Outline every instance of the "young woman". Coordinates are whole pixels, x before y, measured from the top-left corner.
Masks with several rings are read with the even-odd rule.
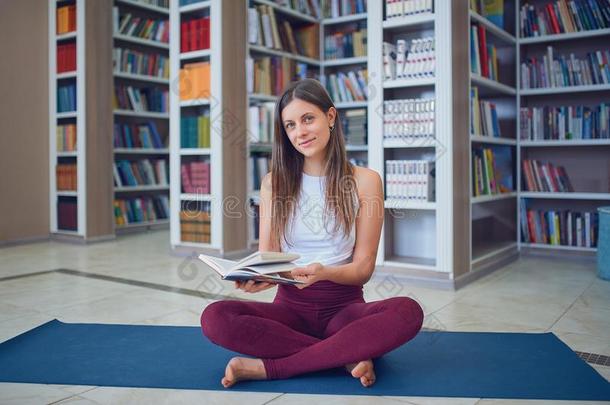
[[[363,286],[373,274],[384,214],[382,182],[379,174],[372,170],[352,165],[347,161],[343,134],[337,111],[324,87],[317,80],[307,79],[292,83],[278,100],[275,113],[275,137],[272,155],[272,172],[264,177],[260,194],[260,215],[259,250],[295,252],[302,256],[296,263],[302,265],[288,274],[305,283],[298,286],[279,285],[273,303],[227,300],[213,303],[206,307],[201,316],[202,331],[213,343],[256,358],[235,357],[227,364],[222,384],[228,388],[240,380],[286,378],[307,372],[343,366],[367,388],[375,382],[373,360],[409,341],[420,331],[424,314],[417,302],[407,297],[397,297],[366,303],[363,298]],[[236,282],[236,287],[252,293],[276,286],[268,283]]]

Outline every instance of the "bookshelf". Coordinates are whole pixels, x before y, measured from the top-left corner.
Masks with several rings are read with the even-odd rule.
[[[519,64],[516,69],[519,76],[518,97],[518,127],[524,132],[518,136],[518,164],[519,210],[517,238],[520,251],[553,254],[560,252],[592,256],[597,251],[584,231],[579,241],[577,228],[596,228],[594,217],[588,216],[610,200],[610,165],[608,158],[610,151],[610,133],[588,129],[581,124],[587,120],[586,114],[593,114],[597,108],[607,102],[610,91],[610,86],[602,82],[582,84],[577,82],[547,84],[543,86],[532,86],[525,74],[522,65],[534,58],[542,62],[543,55],[558,60],[564,56],[585,59],[588,52],[609,50],[607,45],[610,32],[609,26],[585,27],[581,20],[584,4],[578,4],[580,17],[571,13],[550,17],[559,19],[558,31],[551,21],[540,21],[540,9],[553,2],[547,0],[538,0],[528,3],[531,7],[527,20],[519,19],[517,42]],[[531,166],[526,165],[533,160],[546,164],[564,167],[574,191],[558,190],[533,191],[528,188],[528,175],[531,183]],[[531,31],[533,15],[538,15],[538,36]],[[559,226],[556,239],[549,235],[552,231],[551,218],[558,218],[553,223]],[[517,15],[521,12],[526,3],[518,0]],[[554,114],[551,127],[547,120],[550,113]],[[541,231],[540,227],[551,230],[547,232]],[[565,127],[554,124],[567,123]]]
[[[84,243],[113,238],[110,205],[111,180],[105,175],[110,169],[111,151],[108,141],[111,118],[109,91],[111,76],[102,67],[111,62],[109,36],[110,10],[101,3],[78,0],[57,1],[49,0],[49,134],[50,234],[53,239],[71,242]]]
[[[113,217],[116,233],[139,231],[155,228],[166,228],[169,221],[169,109],[167,104],[169,87],[169,30],[167,26],[169,18],[168,0],[146,2],[137,0],[115,0],[113,4],[113,71],[114,89],[113,166],[112,173],[114,181]],[[148,29],[141,30],[137,24],[147,21]]]
[[[190,252],[194,250],[223,256],[247,252],[247,229],[245,220],[246,180],[243,174],[246,169],[245,121],[247,110],[244,91],[246,87],[244,65],[234,62],[243,59],[245,52],[245,15],[242,2],[177,0],[170,2],[169,16],[171,33],[169,45],[171,90],[169,95],[170,215],[170,241],[173,252]]]

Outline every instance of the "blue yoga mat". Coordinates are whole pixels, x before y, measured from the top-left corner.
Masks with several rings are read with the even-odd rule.
[[[568,400],[610,400],[610,384],[553,334],[442,332],[421,332],[415,339],[375,361],[377,380],[374,386],[365,388],[342,369],[337,368],[281,380],[239,382],[229,390],[295,393],[496,398]],[[9,382],[187,389],[226,390],[220,384],[226,363],[235,353],[216,346],[205,338],[199,327],[142,326],[103,324],[68,324],[54,320],[0,344],[0,381]]]

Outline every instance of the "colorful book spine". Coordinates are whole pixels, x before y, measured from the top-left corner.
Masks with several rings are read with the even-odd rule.
[[[210,16],[205,16],[207,17],[196,18],[186,21],[182,21],[180,25],[180,44],[181,52],[189,52],[198,50],[209,49],[210,47]]]
[[[56,31],[58,35],[76,31],[76,5],[65,5],[67,6],[58,7],[56,11]]]
[[[113,48],[113,68],[115,72],[127,73],[155,77],[169,79],[169,58],[163,55],[156,53],[135,51],[130,49]]]
[[[325,37],[325,60],[331,60],[345,58],[366,56],[367,30],[365,24],[355,24],[351,25],[342,25],[340,29],[335,32],[331,33]]]
[[[367,135],[367,109],[349,109],[342,115],[341,120],[346,145],[360,146],[368,144]]]
[[[473,86],[471,89],[470,105],[471,109],[471,135],[481,136],[502,137],[501,132],[496,103],[484,100],[479,100],[478,93],[478,88]]]
[[[271,143],[273,139],[275,103],[273,102],[266,102],[255,105],[249,106],[249,127],[248,138],[250,143]]]
[[[76,124],[66,124],[62,125],[57,125],[56,134],[57,152],[71,152],[76,151],[77,143],[76,144],[77,137],[76,128]]]
[[[76,43],[68,43],[66,44],[58,44],[57,49],[57,73],[72,72],[76,71]]]
[[[147,185],[164,186],[169,185],[168,174],[168,165],[165,159],[144,159],[135,161],[123,160],[118,160],[113,163],[113,171],[114,185],[117,187],[131,187]]]
[[[575,105],[554,107],[550,106],[538,107],[524,107],[520,109],[520,138],[524,140],[572,140],[595,139],[610,139],[610,105],[605,102],[595,106]]]
[[[194,161],[187,163],[181,163],[182,192],[192,194],[211,194],[210,185],[210,162],[205,162]]]
[[[522,171],[523,183],[526,191],[535,192],[562,192],[560,193],[575,192],[570,179],[564,167],[560,166],[555,166],[547,162],[543,162],[533,159],[523,159],[522,164]]]
[[[77,191],[77,165],[74,163],[70,163],[68,164],[56,164],[56,189],[59,191]]]
[[[210,81],[211,75],[211,66],[209,62],[186,63],[179,71],[180,89],[180,93],[179,95],[181,100],[202,99],[210,99],[211,87]]]
[[[520,33],[521,37],[536,37],[540,36],[593,30],[610,28],[610,3],[603,0],[560,0],[556,1],[534,5],[527,3],[521,6],[519,15],[520,25]]]
[[[342,16],[346,16],[354,14],[358,14],[367,12],[367,0],[322,0],[322,13],[325,18],[337,18]]]
[[[512,163],[514,159],[510,148],[501,147],[495,148],[475,147],[472,151],[472,183],[473,197],[502,194],[514,191],[514,187],[512,175]]]
[[[158,130],[155,122],[151,121],[139,124],[121,123],[114,123],[114,141],[113,143],[115,148],[133,148],[156,149],[167,148],[167,139],[163,140]]]
[[[156,19],[146,18],[131,14],[129,12],[121,14],[121,11],[115,6],[113,10],[113,18],[114,32],[122,35],[159,42],[164,43],[169,43],[169,21],[166,19]]]
[[[470,31],[470,50],[471,72],[496,81],[499,81],[498,60],[496,46],[488,43],[486,29],[481,25],[472,23]]]
[[[128,225],[130,224],[155,221],[169,218],[169,201],[168,196],[160,195],[158,196],[133,198],[127,199],[115,199],[113,203],[115,223],[118,226]]]
[[[430,13],[434,11],[434,4],[433,0],[385,0],[385,9],[386,19],[390,19],[422,13]]]
[[[210,209],[202,209],[194,210],[182,209],[180,212],[180,223],[181,241],[185,242],[204,243],[211,243],[211,218]]]
[[[76,84],[69,84],[67,85],[62,85],[58,86],[57,91],[57,113],[67,112],[71,112],[76,111]]]
[[[120,85],[116,85],[113,100],[113,107],[116,109],[121,109],[139,112],[168,112],[169,100],[169,94],[168,90],[155,87],[137,87]]]
[[[333,73],[327,76],[322,76],[320,80],[327,90],[329,94],[335,103],[344,102],[363,101],[367,100],[368,94],[367,95],[368,90],[367,86],[368,74],[366,69],[360,69],[362,70],[354,71]]]
[[[181,148],[210,148],[210,117],[208,111],[204,115],[192,117],[188,116],[182,116],[180,122]]]
[[[434,36],[411,40],[410,43],[404,40],[397,40],[396,44],[384,42],[383,47],[384,80],[403,79],[431,78],[435,76],[435,67],[436,63],[435,54],[435,47]]]
[[[527,209],[523,205],[521,219],[521,239],[525,243],[592,248],[597,247],[599,227],[599,215],[595,212],[564,210],[543,210]]]

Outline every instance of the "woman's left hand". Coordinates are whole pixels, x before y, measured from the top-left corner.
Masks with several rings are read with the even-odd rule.
[[[296,280],[304,282],[304,284],[296,284],[294,285],[300,289],[302,289],[318,281],[324,280],[324,266],[318,262],[309,264],[305,267],[300,267],[294,268],[291,272],[292,277]]]

